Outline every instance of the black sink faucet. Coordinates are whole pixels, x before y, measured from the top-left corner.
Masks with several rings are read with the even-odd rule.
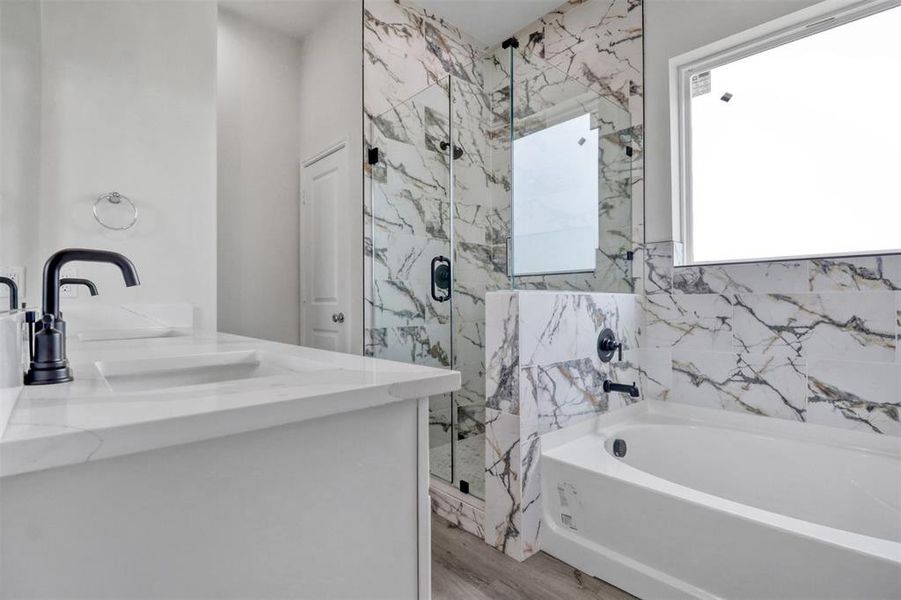
[[[0,276],[0,284],[6,284],[9,288],[9,310],[16,310],[18,307],[18,288],[16,282],[11,278]]]
[[[62,278],[60,281],[60,286],[71,285],[81,285],[87,288],[91,296],[97,296],[99,293],[97,288],[93,281],[83,278]]]
[[[630,397],[637,398],[639,397],[639,390],[634,382],[630,385],[615,383],[609,380],[605,380],[603,384],[603,390],[608,393],[613,392],[627,393]]]
[[[60,273],[64,264],[73,261],[109,263],[118,267],[123,276],[126,286],[134,286],[140,283],[136,269],[132,262],[122,254],[103,250],[71,248],[57,251],[45,262],[43,274],[43,305],[40,323],[36,323],[31,345],[31,362],[24,379],[26,385],[54,384],[72,381],[72,374],[66,357],[65,324],[61,317],[59,306]]]

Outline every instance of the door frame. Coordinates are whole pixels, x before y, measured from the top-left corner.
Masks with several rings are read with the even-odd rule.
[[[308,178],[307,170],[316,163],[342,150],[349,150],[349,139],[344,137],[307,158],[300,160],[298,209],[299,221],[299,272],[298,276],[300,306],[298,322],[298,336],[299,344],[303,345],[308,341],[305,339],[306,313],[306,271],[303,259],[305,222],[304,193],[306,183]],[[356,325],[356,316],[353,311],[348,310],[346,325],[350,331],[349,337],[351,347],[345,351],[353,354],[353,332]],[[349,202],[352,194],[350,189],[344,202]],[[350,304],[356,307],[356,298],[350,298]],[[353,294],[353,287],[352,285],[348,286],[348,294]],[[347,255],[352,256],[352,252]]]

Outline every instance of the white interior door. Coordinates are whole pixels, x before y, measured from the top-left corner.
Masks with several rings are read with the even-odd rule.
[[[348,241],[353,234],[352,221],[346,211],[349,206],[346,144],[340,144],[301,166],[302,193],[300,216],[301,221],[300,268],[301,294],[302,302],[300,332],[301,345],[342,352],[351,352],[351,308],[353,304],[350,298],[352,267]]]

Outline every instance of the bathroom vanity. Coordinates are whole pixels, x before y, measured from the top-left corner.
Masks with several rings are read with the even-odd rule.
[[[427,397],[459,389],[459,373],[214,333],[186,333],[140,339],[70,339],[68,352],[75,379],[66,384],[4,388],[0,397],[0,597],[61,598],[427,598],[429,593],[428,412]]]

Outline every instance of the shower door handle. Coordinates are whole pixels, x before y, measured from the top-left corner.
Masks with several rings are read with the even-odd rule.
[[[431,260],[430,279],[430,291],[432,299],[438,302],[445,302],[451,299],[451,264],[450,259],[442,256],[436,256]],[[445,292],[444,295],[438,295],[439,290]]]

